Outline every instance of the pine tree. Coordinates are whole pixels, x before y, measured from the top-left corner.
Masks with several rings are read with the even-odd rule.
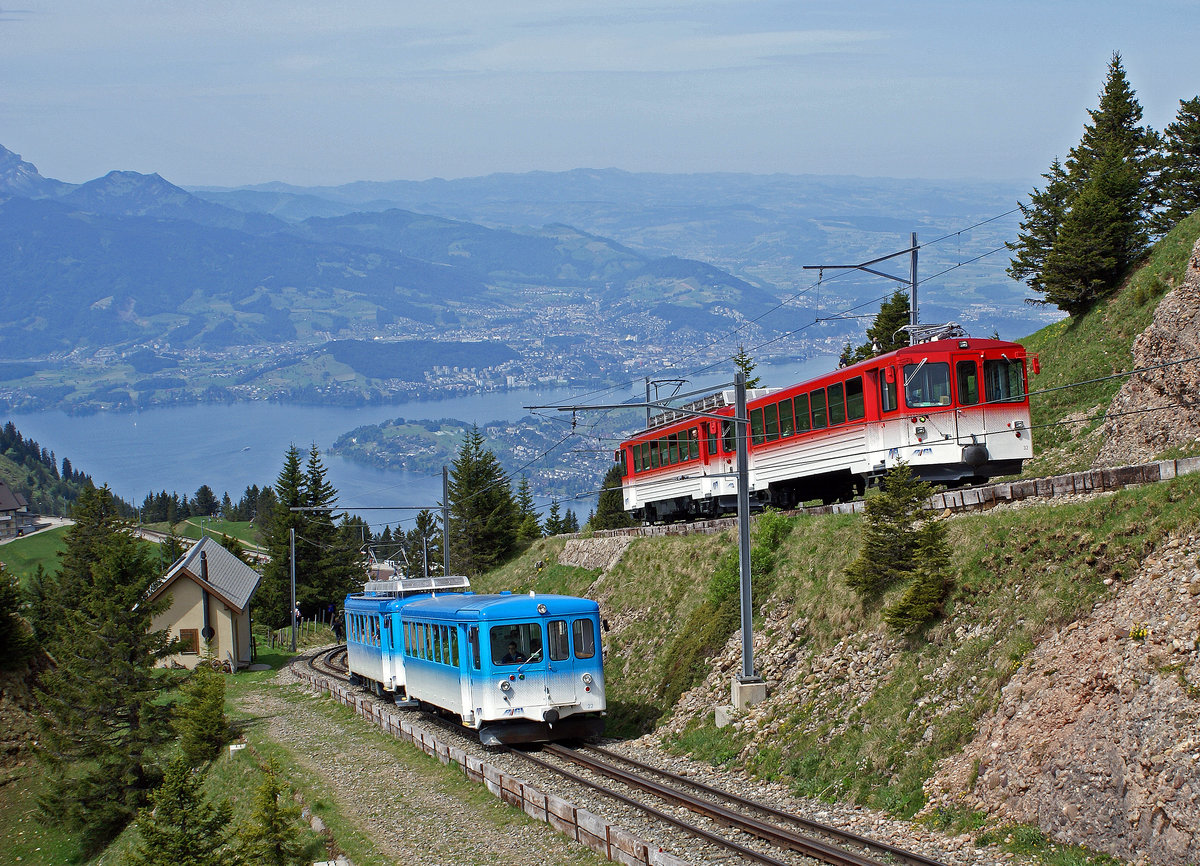
[[[1161,209],[1153,215],[1153,228],[1163,234],[1185,217],[1200,209],[1200,96],[1181,103],[1175,120],[1164,129],[1161,169],[1157,179],[1156,199]]]
[[[932,519],[926,521],[916,532],[911,583],[900,599],[884,611],[884,619],[893,630],[903,634],[914,634],[927,625],[931,619],[940,613],[953,585],[950,575],[950,553],[944,524]]]
[[[1049,171],[1043,175],[1047,182],[1044,189],[1033,189],[1029,204],[1018,204],[1023,216],[1017,242],[1005,244],[1015,254],[1006,273],[1015,280],[1025,281],[1036,292],[1045,293],[1046,289],[1042,274],[1047,259],[1052,251],[1065,215],[1071,192],[1071,183],[1057,156]]]
[[[16,670],[21,668],[32,653],[36,645],[32,628],[22,615],[24,604],[21,594],[18,580],[0,562],[0,670]]]
[[[143,543],[110,521],[111,495],[103,488],[85,493],[74,513],[77,522],[68,537],[57,584],[72,587],[71,603],[56,610],[59,624],[47,648],[58,662],[55,668],[42,676],[38,694],[43,711],[39,756],[49,767],[52,784],[41,805],[50,815],[79,828],[85,851],[94,852],[129,821],[161,778],[152,756],[170,737],[168,710],[159,697],[170,681],[154,674],[154,664],[167,653],[167,633],[149,629],[154,615],[162,610],[167,601],[146,604],[145,594],[159,574]]]
[[[551,537],[557,535],[564,531],[560,508],[558,500],[553,499],[549,508],[548,513],[543,525],[543,531],[546,537]]]
[[[229,738],[230,732],[229,723],[224,711],[225,693],[224,676],[201,663],[191,674],[181,690],[185,699],[174,707],[174,725],[179,735],[182,752],[187,764],[192,767],[200,767],[216,758]]]
[[[249,822],[239,829],[237,851],[241,862],[258,866],[300,866],[312,861],[307,855],[298,807],[290,802],[288,787],[280,777],[276,766],[270,765],[255,796],[254,810]]]
[[[227,825],[232,811],[227,804],[213,805],[205,801],[200,790],[200,776],[192,772],[185,759],[174,760],[166,771],[162,783],[151,796],[150,805],[139,813],[137,824],[142,840],[130,862],[136,866],[217,866],[229,862],[224,851],[228,835]]]
[[[614,463],[607,471],[603,481],[596,511],[588,521],[587,528],[594,530],[615,529],[634,525],[634,521],[624,509],[623,505],[621,465]]]
[[[879,312],[866,332],[867,342],[859,346],[850,357],[849,362],[853,363],[904,347],[909,344],[908,333],[900,329],[910,324],[910,302],[909,293],[897,289],[890,298],[882,303]]]
[[[760,382],[760,378],[752,375],[756,365],[743,345],[739,345],[738,350],[732,359],[736,369],[744,374],[745,378],[745,387],[748,389],[759,387]]]
[[[864,508],[866,523],[862,535],[862,545],[859,555],[846,569],[847,584],[865,598],[874,598],[908,575],[912,571],[917,540],[913,529],[919,517],[921,504],[931,494],[931,485],[917,479],[906,464],[899,464],[885,475],[880,486],[879,495],[867,499]]]
[[[442,559],[442,540],[439,520],[431,510],[422,509],[418,514],[413,527],[404,537],[404,545],[407,559],[414,574],[425,576],[427,565],[430,573],[440,570]]]
[[[542,536],[542,528],[539,515],[536,508],[527,476],[523,475],[517,487],[516,500],[519,521],[518,530],[518,543],[526,544]]]
[[[563,518],[561,532],[564,533],[575,533],[579,532],[579,522],[577,516],[572,509],[568,508],[565,513]]]
[[[292,529],[302,538],[304,526],[303,512],[290,511],[292,508],[306,505],[301,453],[293,443],[285,453],[284,464],[277,478],[275,488],[275,503],[268,512],[259,512],[260,528],[269,557],[254,602],[256,620],[274,628],[281,627],[291,622],[290,577],[291,557],[290,542]],[[310,548],[297,540],[296,578],[298,583],[311,573]]]
[[[484,572],[506,560],[516,547],[518,527],[517,507],[508,481],[495,455],[484,447],[484,438],[475,426],[462,444],[450,471],[450,502],[451,570],[472,575]]]

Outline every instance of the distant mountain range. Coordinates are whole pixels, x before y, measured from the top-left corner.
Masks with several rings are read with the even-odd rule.
[[[434,340],[445,346],[440,358],[424,350],[408,353],[417,365],[400,380],[419,382],[436,367],[475,369],[488,357],[517,357],[495,367],[501,381],[610,377],[710,351],[728,352],[727,343],[771,343],[778,352],[804,351],[805,341],[856,339],[864,324],[843,314],[873,315],[877,298],[899,287],[876,277],[830,272],[817,287],[809,264],[850,264],[906,248],[910,230],[941,236],[1010,210],[1020,192],[1012,185],[793,176],[635,174],[594,170],[304,188],[275,184],[235,189],[183,189],[157,175],[118,170],[80,185],[43,177],[34,165],[0,146],[0,299],[8,313],[0,322],[0,359],[24,363],[0,365],[0,391],[10,404],[91,401],[90,388],[113,392],[98,405],[144,405],[165,400],[270,396],[338,391],[372,400],[390,391],[377,372],[389,364],[355,362],[376,354],[344,348],[354,341]],[[953,278],[952,290],[923,292],[924,321],[956,319],[980,329],[1037,327],[1037,315],[1021,305],[1023,290],[1002,274],[1007,257],[993,255]],[[1017,217],[1009,215],[922,250],[922,273],[947,270],[1010,237]],[[121,358],[191,358],[190,369],[147,380]],[[47,376],[46,369],[91,363],[89,376]],[[890,263],[892,273],[907,275],[907,259]],[[501,352],[480,351],[481,341],[504,346]]]

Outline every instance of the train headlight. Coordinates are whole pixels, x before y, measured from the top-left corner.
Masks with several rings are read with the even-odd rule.
[[[503,692],[508,693],[512,690],[512,686],[508,680],[501,680],[498,685],[499,689]]]
[[[589,673],[584,673],[582,676],[582,680],[585,685],[591,685],[593,681],[593,676]]]

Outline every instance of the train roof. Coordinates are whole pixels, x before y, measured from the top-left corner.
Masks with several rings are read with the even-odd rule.
[[[453,618],[468,617],[483,620],[533,617],[543,615],[560,615],[565,616],[598,613],[598,604],[591,600],[579,597],[550,594],[516,594],[507,592],[498,594],[485,594],[463,593],[440,595],[410,602],[402,607],[405,613],[428,615],[434,618]]]
[[[1015,359],[1023,359],[1027,356],[1024,346],[1014,342],[988,338],[974,338],[955,335],[910,345],[805,379],[799,382],[777,387],[747,389],[747,405],[749,409],[773,396],[777,399],[785,393],[819,386],[890,363],[906,362],[911,358],[924,358],[934,354],[970,351],[1004,353]],[[676,410],[666,410],[651,419],[651,425],[628,436],[624,444],[639,440],[650,440],[685,428],[698,417]],[[725,416],[734,415],[734,390],[726,389],[687,404],[683,407]]]

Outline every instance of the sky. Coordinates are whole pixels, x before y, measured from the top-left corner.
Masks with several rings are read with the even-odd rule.
[[[336,3],[305,0],[13,0],[20,7],[0,6],[0,145],[19,153],[47,176],[78,184],[116,169],[159,173],[176,184],[233,186],[279,180],[302,185],[612,167],[633,171],[776,173],[1033,181],[1076,142],[1103,85],[1109,58],[1118,51],[1150,125],[1159,130],[1173,119],[1180,102],[1200,93],[1200,0],[737,0],[443,0]]]

